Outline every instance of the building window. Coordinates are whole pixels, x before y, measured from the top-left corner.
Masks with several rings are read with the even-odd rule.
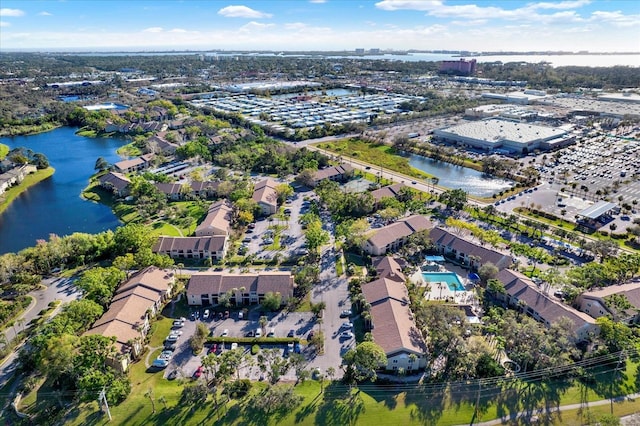
[[[393,361],[394,364],[397,364],[398,362],[397,358],[396,360],[395,358]]]

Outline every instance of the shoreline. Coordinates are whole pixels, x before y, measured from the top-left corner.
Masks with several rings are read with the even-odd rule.
[[[0,195],[0,215],[4,212],[18,196],[33,186],[50,177],[55,173],[55,169],[52,167],[45,168],[47,169],[38,170],[34,173],[27,175],[21,183],[8,189],[4,194]]]

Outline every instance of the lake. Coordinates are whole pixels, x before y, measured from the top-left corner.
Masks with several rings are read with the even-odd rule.
[[[13,148],[22,146],[46,155],[51,165],[57,170],[52,177],[30,188],[13,201],[9,207],[0,215],[0,253],[15,252],[35,244],[37,239],[47,239],[51,233],[62,236],[77,232],[96,233],[117,227],[120,223],[109,207],[82,199],[80,195],[94,171],[95,162],[98,157],[103,157],[110,163],[119,161],[120,157],[115,153],[116,149],[125,143],[123,139],[109,138],[88,138],[75,135],[76,128],[63,127],[52,131],[35,135],[6,138],[0,138],[1,143]]]
[[[505,179],[489,177],[480,172],[473,169],[455,165],[410,153],[409,158],[409,165],[439,178],[438,186],[454,189],[460,188],[467,192],[469,195],[488,198],[495,194],[508,189],[514,186],[514,182]]]

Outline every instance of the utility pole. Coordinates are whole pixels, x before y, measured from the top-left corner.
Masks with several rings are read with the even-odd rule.
[[[105,409],[108,416],[110,422],[112,418],[108,404],[106,397],[105,389],[103,388],[100,392],[98,398],[101,408],[104,403],[104,409]]]

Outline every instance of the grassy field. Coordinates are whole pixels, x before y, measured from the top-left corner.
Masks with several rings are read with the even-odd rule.
[[[148,373],[137,366],[131,374],[134,390],[129,398],[122,405],[111,407],[112,423],[99,413],[97,403],[83,405],[69,424],[107,425],[177,424],[192,425],[206,424],[229,425],[358,425],[385,424],[420,425],[445,425],[468,424],[472,421],[484,421],[531,408],[533,413],[539,407],[571,403],[554,397],[559,389],[552,386],[532,386],[522,385],[514,389],[507,389],[504,393],[481,395],[477,413],[476,404],[477,394],[476,390],[448,389],[441,391],[431,391],[424,387],[415,387],[405,390],[404,385],[372,386],[362,386],[360,392],[350,392],[343,384],[325,382],[322,394],[320,381],[308,381],[295,387],[295,393],[303,398],[302,404],[290,411],[281,411],[274,408],[268,417],[253,409],[250,396],[239,400],[233,399],[225,406],[217,408],[212,397],[199,406],[189,406],[180,402],[182,384],[178,381],[169,381],[162,378],[162,372]],[[587,412],[573,410],[554,415],[551,424],[580,424]],[[615,415],[631,414],[640,410],[640,401],[625,401],[612,404]],[[609,404],[590,407],[588,411],[597,418],[609,412],[611,408]],[[153,414],[149,398],[143,395],[150,389],[152,389],[157,412]],[[257,395],[267,386],[263,383],[254,383],[250,395]],[[523,420],[513,424],[528,424]],[[160,397],[164,397],[164,403],[160,402]]]
[[[4,159],[10,150],[8,146],[3,144],[0,144],[0,160]]]
[[[368,162],[367,163],[417,178],[427,179],[433,176],[410,166],[408,159],[397,154],[392,147],[385,145],[377,145],[356,139],[345,139],[333,142],[326,142],[315,144],[318,148],[330,151],[337,155],[342,156],[344,160],[350,158]]]
[[[1,196],[0,197],[0,214],[10,205],[13,200],[30,187],[48,178],[54,174],[55,169],[51,167],[40,170],[26,176],[20,184],[12,187]]]

